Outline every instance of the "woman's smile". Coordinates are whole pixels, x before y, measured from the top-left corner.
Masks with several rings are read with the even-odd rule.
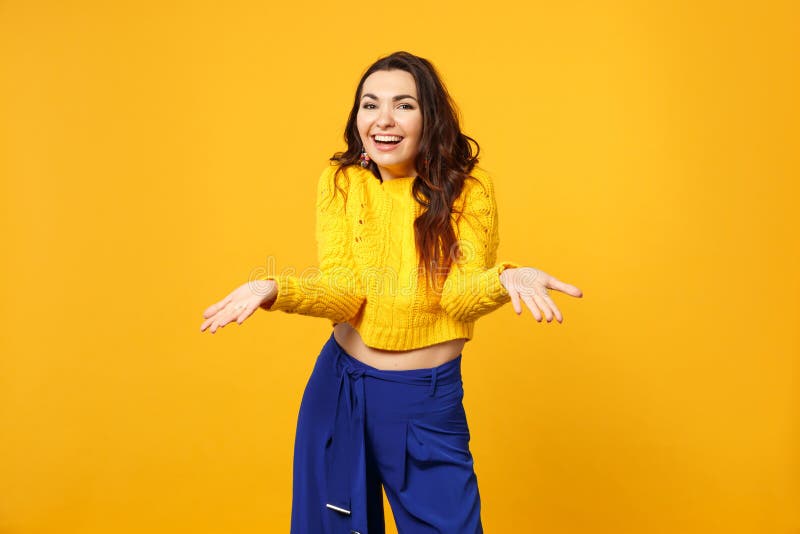
[[[392,135],[373,135],[372,138],[374,146],[377,150],[386,152],[394,150],[402,142],[403,138],[402,136]]]

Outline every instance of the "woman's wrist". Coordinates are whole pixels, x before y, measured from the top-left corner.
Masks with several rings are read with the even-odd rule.
[[[254,287],[252,288],[254,293],[261,296],[259,306],[265,310],[269,310],[277,298],[278,290],[277,281],[272,278],[267,279],[263,279],[256,281]]]

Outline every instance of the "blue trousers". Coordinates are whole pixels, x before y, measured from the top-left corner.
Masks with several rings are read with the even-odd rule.
[[[461,377],[461,356],[435,368],[394,371],[380,370],[362,363],[347,353],[331,335],[319,354],[304,392],[299,412],[294,449],[291,534],[384,534],[383,484],[400,534],[475,534],[483,532],[480,516],[480,498],[469,445],[470,435],[462,402],[464,394]]]

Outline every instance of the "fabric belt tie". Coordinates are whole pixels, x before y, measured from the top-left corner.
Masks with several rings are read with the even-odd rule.
[[[345,359],[340,359],[344,367],[339,378],[336,406],[333,425],[326,443],[326,507],[337,514],[350,517],[350,534],[367,534],[367,502],[365,426],[365,376],[397,382],[424,385],[430,380],[429,395],[435,395],[437,380],[437,368],[432,368],[430,379],[419,377],[406,377],[384,373],[379,370],[356,367]]]

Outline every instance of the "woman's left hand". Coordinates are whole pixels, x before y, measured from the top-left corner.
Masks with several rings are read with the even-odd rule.
[[[522,313],[521,299],[528,307],[538,322],[542,321],[542,311],[548,323],[555,317],[559,323],[563,322],[563,316],[548,292],[548,289],[554,289],[575,297],[583,297],[582,291],[576,287],[561,281],[543,271],[530,267],[522,267],[518,268],[506,268],[500,275],[500,281],[509,293],[514,310],[518,315]]]

